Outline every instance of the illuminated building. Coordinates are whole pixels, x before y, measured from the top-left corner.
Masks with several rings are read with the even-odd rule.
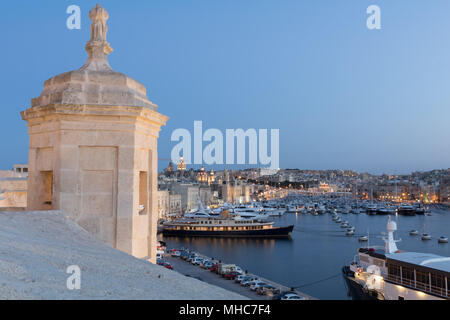
[[[177,165],[177,169],[180,171],[185,171],[186,169],[186,163],[184,161],[183,157],[180,157],[180,158]]]

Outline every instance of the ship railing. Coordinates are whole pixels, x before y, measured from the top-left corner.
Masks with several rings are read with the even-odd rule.
[[[429,293],[431,293],[435,295],[441,296],[445,298],[449,298],[450,296],[449,292],[445,288],[432,285],[428,283],[424,283],[419,281],[415,281],[412,279],[401,278],[400,276],[388,275],[387,278],[390,281],[396,284],[404,285],[411,288],[417,289],[424,292]]]

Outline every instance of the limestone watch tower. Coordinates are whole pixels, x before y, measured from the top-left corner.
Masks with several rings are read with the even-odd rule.
[[[44,90],[38,98],[32,99],[30,108],[20,114],[26,120],[30,137],[29,154],[28,210],[60,210],[92,234],[114,247],[140,258],[148,257],[154,263],[156,254],[157,214],[156,198],[157,184],[157,142],[161,126],[169,119],[158,112],[158,107],[147,99],[145,86],[124,74],[113,71],[106,57],[113,51],[106,39],[108,12],[101,6],[97,5],[90,11],[91,25],[91,37],[86,46],[88,58],[84,66],[77,70],[68,72],[53,77],[44,82]]]

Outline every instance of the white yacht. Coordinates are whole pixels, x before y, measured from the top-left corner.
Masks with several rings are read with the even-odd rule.
[[[233,216],[239,216],[246,219],[266,219],[270,216],[266,214],[265,213],[262,208],[257,206],[252,206],[240,205],[235,207],[230,210]]]
[[[285,208],[282,208],[275,205],[271,205],[267,204],[268,205],[263,205],[261,209],[265,212],[263,213],[267,215],[270,217],[279,217],[283,215],[286,210]]]
[[[398,212],[400,215],[413,216],[416,214],[416,210],[414,206],[411,205],[406,203],[402,203],[398,208]]]
[[[358,241],[362,242],[366,242],[370,239],[369,238],[368,236],[360,236],[358,239]]]
[[[424,240],[431,240],[432,238],[433,237],[429,234],[425,233],[423,233],[421,239]]]
[[[316,211],[318,212],[316,213],[322,214],[326,213],[326,208],[323,204],[319,204],[317,207]]]
[[[377,213],[377,205],[372,203],[373,204],[369,204],[366,209],[366,213],[369,215],[376,215]]]
[[[211,216],[209,212],[204,208],[202,203],[200,199],[198,199],[198,209],[194,211],[185,213],[184,216],[186,218],[206,218]]]
[[[286,209],[286,212],[290,213],[294,213],[297,212],[297,206],[295,205],[288,205]]]
[[[267,207],[263,207],[264,214],[265,214],[272,217],[275,216],[282,216],[284,214],[285,210],[286,209],[281,208]]]
[[[440,243],[448,243],[448,237],[442,236],[438,239],[439,244]]]
[[[384,247],[375,247],[359,248],[357,259],[341,269],[350,294],[355,300],[450,300],[450,294],[449,280],[450,276],[450,257],[446,257],[428,253],[404,252],[398,249],[396,243],[401,240],[394,240],[394,233],[397,229],[397,225],[389,215],[387,226],[387,238],[383,239],[385,243]]]

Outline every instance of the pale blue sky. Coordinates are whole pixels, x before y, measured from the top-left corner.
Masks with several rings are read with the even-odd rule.
[[[285,168],[324,169],[352,169],[377,173],[386,172],[405,172],[450,167],[450,1],[315,0],[306,1],[244,0],[174,0],[118,1],[109,0],[100,2],[110,13],[108,41],[115,50],[110,56],[110,64],[117,71],[125,73],[146,85],[149,97],[170,119],[159,140],[159,158],[169,158],[171,149],[175,144],[170,141],[170,133],[177,128],[193,129],[193,120],[203,120],[204,128],[280,128],[280,167]],[[0,22],[2,74],[0,81],[2,92],[0,126],[1,146],[0,169],[10,168],[15,163],[26,163],[28,155],[28,137],[25,122],[21,120],[19,112],[29,107],[31,98],[39,96],[45,80],[52,76],[81,67],[87,57],[83,47],[89,38],[89,11],[97,1],[19,1],[1,3]],[[366,8],[371,4],[380,5],[382,13],[382,30],[371,31],[366,28]],[[66,29],[66,7],[73,3],[82,8],[82,30]]]

